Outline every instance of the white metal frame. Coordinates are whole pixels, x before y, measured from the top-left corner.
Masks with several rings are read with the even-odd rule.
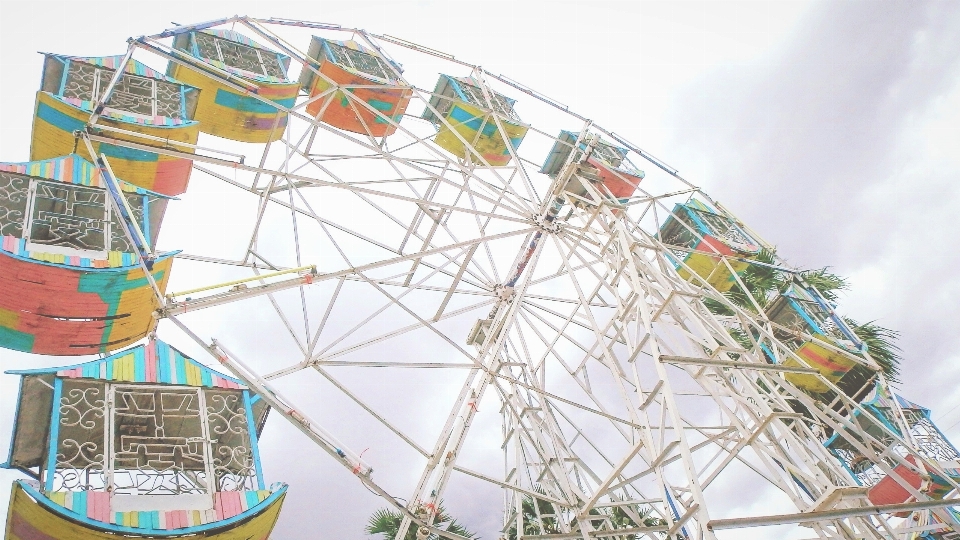
[[[446,538],[459,538],[435,527],[436,507],[450,483],[468,477],[504,491],[504,536],[511,527],[525,532],[524,496],[549,502],[553,515],[535,517],[539,533],[522,538],[604,538],[665,533],[693,539],[714,539],[714,530],[777,523],[806,523],[819,538],[908,538],[909,522],[891,516],[892,508],[813,509],[820,498],[855,481],[822,445],[824,428],[848,434],[858,426],[784,380],[784,372],[812,373],[811,368],[770,365],[759,350],[762,341],[782,363],[787,357],[808,364],[772,335],[776,326],[763,316],[734,305],[689,268],[690,281],[680,279],[656,233],[674,204],[695,194],[722,208],[672,168],[621,137],[527,87],[446,54],[400,39],[323,23],[232,17],[133,39],[125,59],[142,53],[192,66],[198,61],[174,50],[164,41],[181,31],[235,25],[333,85],[330,91],[285,108],[258,96],[255,84],[213,67],[205,71],[221,83],[274,106],[290,117],[282,139],[238,160],[231,146],[195,154],[179,143],[153,146],[116,140],[122,129],[100,130],[94,116],[86,139],[193,159],[195,170],[258,198],[246,251],[227,258],[206,253],[180,255],[182,260],[251,270],[254,282],[195,287],[212,293],[196,298],[159,297],[159,314],[194,340],[328,454],[405,515],[398,539],[411,527]],[[433,142],[434,128],[410,113],[399,123],[385,116],[397,133],[388,139],[342,132],[304,114],[306,103],[325,99],[324,110],[340,92],[354,110],[378,111],[312,67],[294,41],[308,42],[312,31],[334,39],[350,36],[388,60],[414,56],[443,72],[473,75],[489,103],[493,91],[524,98],[519,104],[550,125],[530,127],[523,149],[511,148],[509,165],[492,168],[466,139],[467,157],[451,156]],[[372,467],[288,397],[280,384],[315,372],[427,463],[405,502],[388,494],[374,478]],[[334,369],[447,369],[463,378],[434,442],[422,443],[366,395],[335,377]],[[574,152],[552,182],[535,171],[559,130],[579,128],[579,142],[602,134],[660,169],[646,178],[626,204],[616,201],[605,187],[578,176]],[[243,309],[255,298],[266,299],[277,316],[263,335],[287,338],[299,355],[244,362],[218,340],[206,341],[191,329],[190,313],[211,308],[208,316]],[[714,519],[711,486],[742,479],[745,474],[773,486],[801,512],[788,516]],[[470,431],[485,396],[501,404],[503,471],[474,470],[457,461],[471,445]],[[848,441],[910,491],[918,502],[908,508],[959,526],[944,501],[933,501],[898,477],[882,458],[913,467],[865,433]],[[440,361],[383,360],[369,352],[425,335],[440,344]],[[411,107],[430,108],[432,80],[410,81],[395,71],[400,86],[412,92]],[[462,342],[477,319],[489,320],[488,338],[474,349]],[[728,334],[729,323],[752,329],[753,348],[746,350]],[[354,202],[356,217],[322,210],[327,200]],[[709,297],[736,313],[730,321],[712,314],[702,302]],[[611,531],[614,507],[630,517],[635,525]],[[334,322],[348,304],[356,322],[340,327]],[[665,524],[641,526],[640,506]],[[322,260],[308,260],[319,242],[328,250]],[[926,470],[943,472],[939,463],[919,456]],[[118,80],[115,75],[95,110],[100,110]],[[281,242],[275,232],[283,219],[289,235]],[[805,405],[810,417],[794,413],[791,403]],[[564,189],[571,181],[584,188],[576,194]],[[867,355],[853,359],[867,366],[877,365]],[[313,291],[325,288],[330,296],[318,301]],[[502,133],[506,118],[491,114]],[[914,443],[891,433],[907,449]],[[297,269],[295,278],[277,271]],[[860,406],[842,395],[848,408]]]

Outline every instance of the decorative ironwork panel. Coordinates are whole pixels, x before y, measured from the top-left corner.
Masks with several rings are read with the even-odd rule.
[[[254,73],[264,73],[262,65],[261,59],[256,49],[239,43],[227,40],[217,40],[222,57],[224,63],[230,66]]]
[[[367,53],[362,51],[348,50],[347,54],[351,57],[354,67],[361,72],[366,73],[382,78],[386,79],[390,78],[387,68],[379,57]]]
[[[476,106],[486,109],[490,108],[482,90],[476,86],[462,81],[458,81],[461,89],[467,98],[467,102]],[[505,97],[496,92],[489,90],[492,99],[494,112],[513,120],[519,121],[519,118],[513,109],[511,102]]]
[[[749,248],[753,245],[750,239],[736,226],[732,226],[719,237],[735,247]]]
[[[904,410],[907,421],[911,426],[913,436],[921,451],[927,457],[939,461],[952,461],[960,459],[960,455],[954,447],[947,441],[929,418],[920,411]]]
[[[724,217],[708,212],[693,210],[697,213],[697,217],[703,221],[707,226],[712,234],[719,237],[726,233],[726,231],[733,225],[730,221]]]
[[[205,389],[206,416],[208,421],[213,471],[216,479],[216,490],[221,491],[252,490],[257,489],[255,464],[250,446],[250,435],[242,393],[235,391],[227,391],[211,389]]]
[[[116,110],[154,117],[154,79],[128,74],[124,74],[120,78],[109,99],[107,106]],[[115,72],[108,69],[99,69],[99,77],[98,96],[108,87],[109,83]]]
[[[103,251],[105,247],[106,225],[106,194],[103,190],[81,186],[52,182],[37,181],[29,229],[30,242],[38,244],[90,251]]]
[[[594,156],[603,162],[614,168],[619,168],[624,158],[624,157],[619,150],[609,145],[600,143],[596,145],[594,152]]]
[[[91,101],[96,98],[96,87],[98,70],[96,66],[82,62],[70,61],[66,79],[62,94],[63,97]]]
[[[341,46],[335,43],[329,43],[330,48],[333,53],[335,62],[341,65],[353,68],[363,73],[384,79],[390,79],[390,72],[383,60],[376,56],[359,50],[356,50]]]
[[[200,57],[220,61],[222,60],[217,46],[217,39],[212,35],[202,32],[197,32],[193,34],[194,38],[194,42],[197,48],[197,53]]]
[[[689,253],[685,251],[677,249],[669,249],[670,253],[678,260],[681,261],[685,260],[687,256]]]
[[[823,316],[824,318],[820,323],[820,329],[823,334],[838,340],[850,342],[849,341],[846,335],[837,325],[831,317],[827,314],[818,308],[814,313],[819,316]],[[853,344],[848,343],[849,346]],[[819,308],[818,304],[816,307]]]
[[[0,236],[7,235],[13,236],[18,238],[22,237],[29,196],[30,179],[25,176],[4,172],[0,172]]]
[[[178,390],[141,387],[116,387],[114,399],[113,452],[113,479],[116,493],[148,495],[159,494],[202,494],[208,492],[205,458],[207,440],[204,433],[199,394],[195,389]]]
[[[251,47],[231,40],[224,39],[202,32],[198,32],[193,35],[199,57],[220,61],[228,66],[253,73],[262,74],[279,78],[286,78],[285,70],[276,53]]]
[[[155,83],[156,94],[155,105],[156,109],[155,114],[161,116],[177,119],[183,118],[183,109],[181,89],[180,85],[164,81],[156,80]]]
[[[696,233],[696,229],[690,218],[687,216],[685,211],[679,210],[672,218],[661,234],[661,241],[668,245],[692,248],[698,243],[700,239]],[[684,252],[679,258],[682,260],[688,255]]]
[[[259,52],[264,71],[266,75],[282,79],[286,78],[285,70],[276,53],[266,50],[259,50]]]
[[[334,43],[328,43],[330,52],[332,56],[331,60],[337,64],[348,67],[354,67],[346,48]]]
[[[877,467],[874,463],[857,451],[849,448],[834,449],[833,452],[837,457],[853,474],[859,485],[866,486],[870,486],[874,485],[884,478],[885,474],[881,468]],[[896,466],[892,461],[886,464],[890,466]]]
[[[106,487],[104,448],[106,388],[103,382],[66,379],[62,383],[62,396],[59,403],[59,434],[57,442],[56,469],[54,473],[54,489],[75,491],[102,490]]]
[[[725,217],[708,212],[696,210],[698,216],[708,227],[714,236],[725,241],[729,245],[733,247],[746,248],[752,248],[754,244],[750,238],[731,220]]]
[[[182,118],[182,98],[180,85],[131,74],[124,72],[113,91],[107,104],[110,109],[150,117],[159,115],[174,118]],[[108,86],[111,79],[115,75],[115,70],[81,62],[71,61],[63,93],[63,97],[92,101],[98,99]]]
[[[111,250],[115,251],[130,252],[136,252],[135,248],[128,239],[125,233],[119,216],[117,212],[113,212],[111,222]],[[127,193],[123,193],[132,211],[133,217],[139,227],[143,228],[143,199],[142,195]]]

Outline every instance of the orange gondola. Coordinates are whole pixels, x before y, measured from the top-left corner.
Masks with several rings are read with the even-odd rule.
[[[383,59],[374,51],[364,47],[353,41],[338,41],[313,37],[307,55],[314,61],[313,66],[320,74],[308,69],[303,70],[300,79],[301,88],[309,94],[311,101],[305,109],[308,114],[334,127],[348,131],[378,137],[389,136],[395,132],[412,96],[412,90],[403,86],[399,80],[400,66]]]

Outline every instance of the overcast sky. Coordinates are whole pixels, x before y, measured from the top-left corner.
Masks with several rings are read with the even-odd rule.
[[[171,25],[238,14],[332,22],[397,36],[450,53],[535,88],[643,146],[734,210],[795,266],[828,266],[851,279],[851,290],[842,298],[840,311],[862,321],[872,320],[901,332],[904,355],[902,395],[934,409],[934,417],[955,441],[960,441],[960,276],[960,253],[954,246],[960,201],[960,3],[956,2],[518,2],[242,2],[164,1],[0,2],[0,154],[1,161],[24,161],[28,156],[33,97],[40,80],[41,51],[80,55],[120,54],[126,37],[157,32]],[[357,538],[368,513],[379,504],[286,426],[274,417],[264,435],[264,465],[268,479],[289,481],[295,487],[278,524],[276,538],[305,538],[313,527],[332,538]],[[0,384],[0,448],[6,448],[14,402],[16,377],[5,376]],[[461,519],[491,540],[500,505],[468,507]],[[5,369],[41,366],[41,360],[0,351],[0,366]],[[771,530],[756,530],[757,538],[768,538]],[[4,484],[18,476],[0,472]]]

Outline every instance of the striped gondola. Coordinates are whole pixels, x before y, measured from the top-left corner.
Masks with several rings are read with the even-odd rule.
[[[101,128],[93,128],[98,134],[147,146],[167,146],[180,152],[193,153],[192,147],[171,146],[168,140],[196,145],[200,126],[193,118],[198,93],[196,89],[166,76],[135,60],[130,60],[106,103],[97,123]],[[123,56],[81,57],[46,54],[41,89],[37,94],[31,148],[31,160],[44,160],[75,152],[91,160],[84,144],[76,140],[75,132],[84,130],[97,102],[105,93],[114,74],[123,60]],[[116,175],[135,185],[170,196],[176,196],[186,191],[192,168],[192,160],[104,142],[93,142],[94,151],[107,155]]]
[[[0,163],[0,347],[36,354],[57,355],[77,355],[103,353],[123,347],[145,337],[157,325],[153,313],[159,306],[156,295],[141,266],[139,251],[124,231],[122,220],[112,208],[105,180],[95,166],[77,154],[58,158],[24,163]],[[168,197],[121,181],[122,193],[148,243],[155,242]],[[161,292],[166,288],[174,253],[163,253],[153,260],[151,274]]]
[[[266,539],[274,526],[287,489],[284,484],[265,486],[256,443],[270,408],[237,380],[207,368],[158,339],[101,359],[71,366],[8,372],[21,376],[19,403],[7,468],[17,469],[31,478],[14,482],[5,536],[9,540],[145,538]]]
[[[845,323],[832,313],[832,308],[815,290],[800,283],[792,283],[766,310],[769,319],[783,328],[775,330],[775,334],[780,340],[793,348],[796,356],[803,360],[804,364],[792,356],[783,361],[784,365],[794,367],[811,367],[819,371],[820,375],[835,384],[856,366],[865,362],[856,360],[862,351],[863,346],[847,327]],[[815,393],[825,393],[830,389],[816,374],[786,373],[785,378],[796,386]]]
[[[168,75],[201,89],[195,118],[200,121],[200,130],[209,134],[241,142],[264,143],[278,140],[283,135],[289,115],[269,102],[285,108],[293,107],[298,94],[300,84],[287,80],[290,57],[273,51],[234,31],[209,29],[187,32],[176,36],[173,45],[175,51],[179,51],[184,62],[171,61],[168,67]]]
[[[633,195],[645,174],[631,163],[627,157],[628,149],[610,144],[593,135],[577,143],[580,134],[564,130],[560,134],[543,165],[540,172],[554,178],[561,174],[563,167],[569,163],[573,169],[565,188],[577,200],[595,202],[583,182],[588,182],[596,185],[599,192],[606,199],[620,203],[625,202]]]

